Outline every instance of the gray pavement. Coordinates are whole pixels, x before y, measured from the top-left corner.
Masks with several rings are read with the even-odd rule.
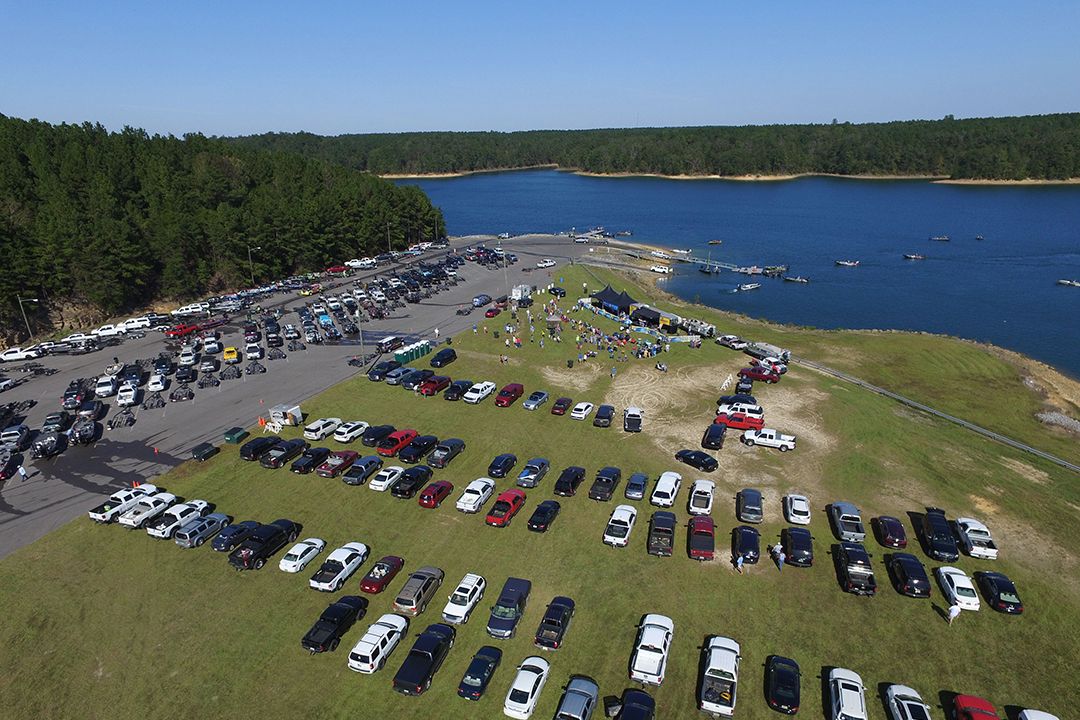
[[[300,402],[361,371],[346,362],[361,352],[357,344],[312,346],[278,361],[262,361],[268,372],[222,383],[218,388],[196,389],[194,401],[169,405],[159,410],[137,410],[137,421],[132,427],[104,431],[101,439],[91,447],[71,447],[55,459],[26,463],[29,476],[24,482],[17,475],[0,486],[0,558],[87,512],[105,496],[136,481],[149,481],[189,458],[192,446],[205,441],[221,444],[223,431],[232,426],[253,426],[260,415],[279,402]],[[437,327],[442,341],[484,317],[478,310],[467,316],[456,316],[456,310],[481,292],[497,297],[521,282],[542,287],[558,276],[558,268],[535,270],[536,261],[547,256],[560,262],[588,253],[588,248],[560,236],[532,235],[502,241],[502,247],[519,256],[519,262],[504,269],[467,263],[458,270],[462,282],[427,299],[394,311],[392,317],[361,324],[369,354],[374,340],[393,333],[431,339]],[[41,376],[0,395],[0,402],[33,399],[38,403],[23,420],[32,429],[40,428],[45,415],[60,409],[60,401],[70,379],[101,375],[114,356],[123,361],[154,357],[165,346],[161,333],[154,333],[84,356],[45,358],[42,363],[61,371],[51,376]],[[290,310],[306,300],[293,294],[278,296],[262,304],[264,309],[279,306]],[[243,345],[237,325],[223,327],[223,345]],[[491,247],[494,237],[456,238],[453,248],[485,241]],[[362,273],[340,284],[351,288],[353,279],[385,274],[394,268]],[[109,398],[109,418],[115,411],[113,398]],[[289,314],[282,322],[296,322],[296,314]]]

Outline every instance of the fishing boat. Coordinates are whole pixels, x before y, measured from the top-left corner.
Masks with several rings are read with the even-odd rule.
[[[921,254],[915,253],[910,254],[905,254],[903,259],[910,260],[925,260],[926,256]]]
[[[984,240],[984,236],[980,234],[978,235],[977,235],[975,239],[978,241],[980,241]]]
[[[698,267],[699,272],[706,274],[718,274],[722,272],[721,268],[717,266],[707,264],[703,264]]]
[[[1077,287],[1080,287],[1080,280],[1063,279],[1059,279],[1057,282],[1058,285]]]
[[[761,283],[746,283],[738,285],[737,289],[742,292],[754,290],[761,288]]]
[[[672,249],[671,252],[675,254],[684,255],[690,255],[692,251],[689,249]]]
[[[836,265],[844,267],[858,267],[861,261],[855,260],[836,260],[835,263]]]
[[[930,236],[929,240],[933,241],[946,242],[950,241],[950,237],[946,235],[942,235],[938,236]]]
[[[779,277],[788,271],[789,267],[786,265],[777,265],[775,266],[765,266],[763,273],[766,277]]]
[[[722,244],[722,240],[715,239],[713,240],[709,240],[707,244],[712,245],[718,245]]]
[[[810,279],[803,276],[791,276],[785,275],[782,279],[787,282],[802,283],[808,283]]]

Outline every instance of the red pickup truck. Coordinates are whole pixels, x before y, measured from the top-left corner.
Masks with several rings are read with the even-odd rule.
[[[193,334],[199,330],[199,326],[192,324],[181,324],[170,328],[165,331],[165,336],[169,338],[181,338]]]
[[[715,424],[722,424],[732,429],[744,430],[749,429],[762,429],[764,426],[764,421],[762,417],[756,417],[740,412],[734,412],[732,413],[722,413],[718,415],[714,421]]]
[[[781,377],[780,374],[761,366],[747,367],[740,370],[738,375],[743,378],[747,378],[754,381],[762,381],[768,384],[779,382]]]

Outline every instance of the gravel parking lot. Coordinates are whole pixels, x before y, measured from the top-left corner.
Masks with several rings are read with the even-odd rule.
[[[205,440],[220,444],[223,431],[232,426],[254,426],[258,417],[278,402],[301,402],[361,370],[346,363],[361,352],[358,343],[316,345],[278,361],[261,360],[268,372],[222,383],[218,388],[196,389],[194,401],[172,404],[156,411],[135,408],[138,420],[132,427],[103,431],[103,437],[91,447],[72,447],[54,459],[26,464],[28,477],[24,482],[17,474],[0,487],[0,558],[31,542],[85,512],[102,497],[135,481],[147,481],[189,458],[192,446]],[[437,327],[442,340],[483,320],[482,310],[460,317],[455,311],[479,292],[497,296],[522,283],[543,286],[557,277],[558,269],[535,270],[536,261],[547,256],[561,262],[589,251],[565,237],[530,235],[502,241],[503,248],[518,255],[519,261],[504,270],[467,263],[458,270],[462,282],[430,298],[394,311],[389,318],[363,323],[361,327],[369,354],[377,338],[392,334],[431,339]],[[37,403],[22,420],[31,429],[39,428],[46,415],[59,409],[63,393],[71,379],[100,376],[114,356],[125,362],[154,357],[164,348],[163,336],[157,332],[88,355],[47,357],[41,362],[60,371],[52,376],[40,376],[0,395],[2,403],[31,399]],[[263,310],[279,306],[291,311],[307,298],[282,294],[262,303]],[[223,345],[243,345],[238,322],[221,328]],[[358,278],[363,280],[395,271],[396,266],[361,273],[343,282],[342,291]],[[493,237],[458,238],[451,245],[456,248],[482,242],[493,245]],[[115,412],[115,398],[108,398],[109,412],[102,424]],[[295,313],[285,315],[281,322],[297,322]],[[13,378],[21,375],[1,366]]]

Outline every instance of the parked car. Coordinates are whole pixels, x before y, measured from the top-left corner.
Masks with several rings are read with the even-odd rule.
[[[174,535],[174,543],[183,548],[192,548],[199,547],[230,524],[230,518],[222,513],[214,512],[206,515],[194,518],[183,525]]]
[[[666,471],[660,475],[650,497],[651,504],[660,507],[673,507],[681,485],[682,476],[678,473],[671,471]]]
[[[404,473],[404,467],[396,466],[382,468],[368,484],[369,489],[376,491],[383,491],[392,490],[393,486],[398,482]]]
[[[655,702],[652,697],[642,690],[628,689],[624,690],[620,699],[613,709],[617,708],[614,720],[655,720]]]
[[[490,381],[485,381],[474,384],[462,397],[462,400],[469,404],[477,404],[490,395],[495,391],[496,387],[495,383]]]
[[[429,688],[433,678],[443,663],[455,640],[455,632],[454,627],[441,623],[431,625],[417,638],[394,678],[393,686],[396,691],[408,695],[420,695]]]
[[[415,616],[423,612],[434,596],[443,580],[444,574],[441,569],[430,566],[424,566],[411,573],[405,584],[393,602],[394,611],[410,616]]]
[[[956,541],[951,528],[943,510],[929,506],[923,516],[922,536],[927,554],[935,560],[950,562],[958,560],[959,554]]]
[[[402,389],[413,391],[418,391],[420,386],[435,375],[434,370],[426,369],[416,369],[401,378],[399,384]]]
[[[956,520],[957,534],[959,538],[959,548],[966,554],[974,558],[983,559],[998,559],[998,550],[987,526],[974,518],[961,517]]]
[[[960,569],[948,566],[942,566],[935,569],[935,573],[939,584],[947,602],[951,605],[955,604],[960,606],[962,610],[978,611],[980,607],[980,601],[970,578]]]
[[[660,686],[664,680],[670,647],[674,631],[674,622],[668,617],[657,614],[647,614],[639,627],[631,657],[629,675],[631,680],[637,683]]]
[[[527,399],[523,402],[523,408],[527,410],[536,410],[547,401],[549,396],[547,392],[539,390],[531,393]]]
[[[558,514],[561,508],[560,504],[554,500],[544,500],[536,508],[530,518],[527,526],[530,531],[539,532],[546,532],[554,521]]]
[[[796,494],[789,494],[784,496],[783,501],[783,511],[785,519],[792,524],[803,525],[809,525],[811,518],[811,509],[809,501],[805,496]]]
[[[928,598],[931,592],[929,579],[925,567],[915,556],[907,553],[893,553],[885,557],[885,564],[892,583],[897,592],[908,597],[919,598]]]
[[[259,525],[229,556],[229,563],[237,570],[253,569],[258,570],[262,568],[270,557],[288,543],[295,541],[301,529],[300,525],[286,519],[279,519],[267,525]]]
[[[792,435],[787,435],[770,428],[750,429],[744,431],[741,437],[741,441],[750,448],[756,445],[777,449],[783,452],[794,450],[796,446],[796,437]]]
[[[615,408],[611,405],[603,404],[598,407],[592,424],[596,427],[610,427],[615,415]]]
[[[337,477],[347,471],[359,457],[359,452],[348,450],[344,450],[331,453],[322,464],[317,467],[315,473],[321,477],[332,479]]]
[[[352,464],[341,476],[344,483],[349,485],[358,486],[363,485],[370,477],[381,469],[383,465],[383,461],[380,457],[373,455],[358,458]]]
[[[583,480],[585,476],[585,469],[578,466],[571,466],[564,469],[556,481],[554,488],[555,494],[566,497],[573,496]]]
[[[682,449],[675,454],[675,459],[703,472],[714,472],[718,467],[718,463],[715,458],[702,451],[696,450]]]
[[[517,460],[516,455],[509,453],[504,453],[495,457],[489,465],[487,474],[493,478],[505,478],[515,465]]]
[[[859,675],[850,670],[842,668],[832,668],[828,675],[829,720],[867,720],[867,713],[865,701],[864,685]]]
[[[369,553],[368,545],[358,542],[348,542],[328,555],[321,566],[309,580],[309,587],[324,592],[334,592],[338,591],[366,559]]]
[[[624,431],[630,433],[641,432],[644,412],[641,408],[632,406],[625,408],[623,416],[623,421]]]
[[[449,387],[451,383],[451,378],[443,375],[433,375],[420,384],[419,389],[420,394],[426,396],[434,396]]]
[[[348,666],[353,671],[365,674],[371,674],[382,668],[407,631],[408,627],[408,620],[400,615],[389,613],[382,616],[370,626],[349,653]]]
[[[763,415],[757,415],[739,411],[732,411],[728,412],[722,412],[715,417],[714,424],[735,430],[760,430],[764,428],[764,422]]]
[[[1017,589],[1011,580],[1001,572],[977,571],[974,575],[975,580],[982,591],[984,597],[991,608],[999,612],[1015,615],[1023,613],[1023,605],[1019,597]]]
[[[473,657],[460,682],[457,692],[458,696],[470,700],[478,700],[482,697],[502,659],[502,651],[492,646],[482,646]]]
[[[636,521],[637,511],[633,506],[622,504],[616,507],[612,513],[606,526],[602,539],[604,543],[613,547],[624,547],[628,545],[630,535]]]
[[[691,559],[702,561],[710,561],[714,559],[715,553],[715,526],[711,517],[707,515],[699,515],[691,518],[687,527],[687,542],[688,554]]]
[[[648,479],[647,475],[639,472],[631,474],[624,489],[624,495],[626,499],[633,500],[639,500],[643,499],[647,489]]]
[[[999,718],[999,714],[991,703],[980,697],[969,695],[956,695],[953,699],[952,717],[956,720],[990,720]]]
[[[839,501],[830,504],[827,509],[830,521],[837,539],[842,541],[861,542],[865,539],[865,532],[859,509],[849,502]]]
[[[726,425],[713,423],[707,426],[702,437],[701,444],[703,448],[716,450],[722,448],[724,443],[727,427]]]
[[[598,501],[610,501],[621,479],[621,468],[610,466],[606,466],[599,470],[589,491],[588,496],[590,499]]]
[[[742,522],[755,523],[761,523],[763,520],[763,511],[764,505],[762,495],[759,490],[752,488],[744,488],[739,491],[736,496],[736,518]]]
[[[382,558],[376,562],[361,581],[360,590],[365,593],[376,594],[381,593],[396,576],[404,566],[404,558],[390,555]]]
[[[401,499],[410,499],[425,485],[431,480],[432,474],[432,469],[425,465],[418,465],[405,470],[394,484],[390,490],[392,496]]]
[[[387,375],[391,372],[400,369],[402,366],[400,362],[392,360],[378,362],[367,374],[368,379],[373,382],[381,382],[385,381]]]
[[[745,525],[732,528],[731,541],[731,550],[733,559],[741,556],[745,564],[756,564],[760,557],[760,534],[756,529]]]
[[[905,528],[899,519],[891,516],[879,516],[870,521],[878,542],[883,546],[891,548],[902,549],[907,547],[907,540]]]
[[[213,540],[211,544],[212,549],[219,552],[231,552],[248,538],[254,531],[260,527],[260,523],[250,520],[231,524],[221,530]]]
[[[366,611],[368,600],[359,596],[344,596],[329,605],[309,631],[305,635],[301,642],[302,646],[313,654],[321,652],[331,652],[337,649],[341,638]]]
[[[459,380],[451,383],[445,390],[443,396],[445,400],[452,401],[461,400],[464,396],[474,385],[473,381],[469,380]]]
[[[331,452],[330,449],[322,447],[310,447],[302,453],[301,457],[294,461],[290,467],[291,472],[299,474],[307,474],[312,472],[328,458]]]
[[[282,443],[286,442],[276,436],[270,435],[263,435],[250,440],[240,447],[239,454],[240,459],[247,461],[258,461],[272,449]]]
[[[362,444],[367,447],[376,447],[378,443],[396,430],[394,425],[385,425],[370,426],[363,432],[360,439]]]
[[[398,453],[398,459],[403,462],[408,463],[417,463],[435,448],[438,443],[438,438],[433,435],[418,435],[410,441],[408,445],[401,449]]]
[[[158,492],[158,488],[152,484],[146,483],[133,488],[120,490],[111,494],[107,500],[89,511],[89,518],[98,523],[109,523],[116,519],[143,499]],[[14,454],[8,456],[14,459]]]
[[[505,582],[496,603],[491,609],[486,631],[491,636],[500,639],[507,639],[513,637],[517,626],[526,608],[531,590],[531,582],[525,579],[509,577]]]
[[[834,555],[843,591],[853,594],[864,596],[875,596],[877,587],[871,562],[870,556],[861,544],[850,542],[842,542],[834,546]]]
[[[401,429],[393,432],[388,435],[379,442],[377,448],[377,453],[385,457],[393,457],[397,455],[399,451],[405,447],[410,443],[418,436],[418,431],[411,429]]]
[[[528,720],[535,710],[541,693],[550,673],[550,664],[539,656],[526,657],[518,667],[517,673],[506,695],[503,711],[506,716],[523,720]]]
[[[268,469],[279,469],[307,450],[309,446],[307,442],[299,438],[289,440],[282,440],[276,443],[259,458],[260,465]]]
[[[769,384],[780,382],[781,374],[763,366],[759,365],[744,368],[738,371],[739,377],[748,379],[754,381],[760,381]]]
[[[442,616],[445,621],[455,624],[463,624],[467,622],[472,612],[483,597],[486,586],[486,580],[480,575],[473,573],[467,573],[461,580],[456,588],[448,597],[448,601],[442,612]]]
[[[798,664],[794,660],[776,655],[771,655],[766,659],[765,684],[765,695],[767,703],[771,709],[784,714],[792,715],[798,712],[801,698],[800,686],[801,680],[801,671]],[[931,720],[928,714],[924,720]],[[914,717],[909,720],[918,720]]]
[[[443,348],[433,355],[429,363],[432,368],[442,368],[453,362],[457,359],[456,351],[451,348]]]
[[[812,536],[809,530],[802,528],[789,527],[781,530],[780,543],[788,564],[798,567],[812,567],[814,558]]]
[[[715,485],[712,481],[701,479],[695,481],[691,487],[688,500],[688,512],[692,515],[710,515],[713,505]]]
[[[556,415],[565,415],[566,413],[573,403],[573,399],[566,397],[559,397],[553,404],[551,410],[551,414]]]
[[[304,438],[313,441],[317,441],[325,439],[333,434],[342,423],[341,418],[322,418],[311,423],[304,428],[303,434]]]
[[[414,372],[414,368],[404,366],[400,366],[391,370],[390,370],[385,374],[384,381],[387,385],[396,386],[400,385],[405,378]]]
[[[117,518],[118,524],[133,529],[140,529],[167,509],[177,502],[177,498],[173,493],[160,492],[141,498]]]
[[[570,418],[578,420],[586,420],[592,412],[594,405],[588,402],[579,402],[574,407],[570,414]]]
[[[718,636],[711,636],[707,640],[702,652],[703,656],[700,679],[698,686],[698,708],[708,714],[716,716],[732,717],[736,706],[739,669],[741,659],[740,646],[737,642],[729,638]]]
[[[183,525],[192,520],[201,517],[209,512],[210,508],[209,504],[203,500],[194,500],[183,503],[174,504],[152,520],[144,524],[144,528],[149,536],[161,539],[172,539],[174,535]]]
[[[279,562],[279,568],[282,572],[291,573],[298,573],[304,570],[311,561],[325,549],[326,542],[319,538],[312,537],[297,542],[288,550]]]
[[[486,524],[496,527],[507,527],[514,517],[524,505],[527,495],[519,489],[513,488],[499,494],[494,504],[489,511],[485,519]]]
[[[447,481],[444,480],[431,483],[421,492],[417,502],[421,507],[428,508],[436,508],[440,506],[442,501],[449,497],[453,490],[453,485]]]
[[[509,407],[523,395],[524,389],[522,385],[517,383],[512,383],[503,387],[496,396],[495,403],[496,407]]]
[[[362,436],[369,426],[368,422],[358,421],[348,421],[340,424],[335,430],[333,434],[333,439],[340,443],[350,443]]]

